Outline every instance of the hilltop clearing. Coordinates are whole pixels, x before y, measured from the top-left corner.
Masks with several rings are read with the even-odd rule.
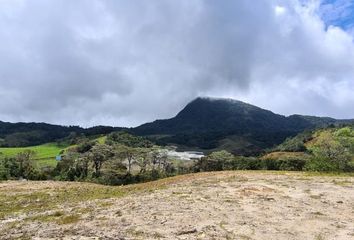
[[[93,239],[97,238],[102,239],[350,239],[354,238],[354,178],[349,176],[331,176],[311,175],[307,173],[232,171],[183,175],[153,182],[122,187],[111,187],[85,183],[51,182],[26,182],[12,181],[0,183],[0,239]]]

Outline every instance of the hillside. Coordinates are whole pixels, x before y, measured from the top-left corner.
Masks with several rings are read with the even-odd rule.
[[[274,148],[273,151],[294,152],[301,152],[310,151],[313,146],[324,137],[328,140],[334,140],[338,142],[338,143],[342,143],[346,142],[347,147],[353,151],[354,151],[354,124],[347,124],[342,126],[334,127],[326,127],[300,133],[293,137],[288,137],[285,141]]]
[[[292,159],[307,160],[306,169],[312,171],[339,171],[337,170],[352,171],[354,168],[354,124],[348,124],[335,127],[333,126],[321,128],[315,130],[303,132],[293,137],[289,137],[282,143],[274,148],[269,152],[262,156],[261,159],[274,160],[281,160]]]
[[[0,239],[149,239],[272,239],[276,240],[285,239],[350,239],[354,237],[352,204],[354,200],[354,178],[349,176],[319,176],[302,173],[274,172],[231,171],[183,175],[153,182],[122,187],[111,187],[87,183],[67,182],[36,182],[12,181],[0,183]]]
[[[84,135],[89,136],[103,134],[107,134],[116,131],[122,130],[123,128],[104,126],[99,126],[88,128],[83,128],[76,126],[63,126],[44,123],[14,123],[4,122],[0,121],[0,147],[21,147],[34,146],[42,144],[56,141],[69,136],[73,134],[78,135]]]
[[[252,155],[260,152],[266,148],[271,147],[284,141],[287,137],[292,136],[307,129],[312,129],[316,127],[347,122],[349,120],[338,120],[330,118],[324,118],[309,116],[294,115],[287,117],[269,111],[240,101],[229,99],[198,98],[191,102],[180,112],[173,118],[165,120],[158,120],[151,123],[144,124],[132,130],[136,134],[153,136],[159,142],[163,144],[173,143],[192,148],[208,150],[222,149],[226,149],[233,153],[238,154]]]

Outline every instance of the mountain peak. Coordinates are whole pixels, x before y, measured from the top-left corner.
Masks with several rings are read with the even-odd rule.
[[[200,96],[196,98],[189,103],[191,103],[197,101],[203,101],[214,102],[219,101],[223,102],[236,103],[241,103],[248,104],[244,102],[242,102],[242,101],[230,98],[211,97],[207,96]]]
[[[198,149],[227,149],[236,154],[255,153],[280,143],[286,138],[294,135],[304,130],[338,121],[333,119],[297,115],[286,117],[247,103],[238,100],[226,98],[198,97],[189,103],[173,118],[165,120],[159,120],[139,126],[133,131],[137,134],[159,136],[158,141],[165,144],[170,143],[191,147]]]
[[[262,109],[256,106],[237,100],[229,98],[200,97],[198,97],[192,101],[185,106],[183,110],[178,113],[176,117],[178,118],[183,117],[183,118],[187,117],[190,118],[190,117],[199,119],[200,118],[204,118],[208,117],[215,118],[215,116],[219,116],[228,115],[226,119],[231,115],[235,116],[236,115],[247,115],[253,112],[261,111],[271,113],[270,111]]]

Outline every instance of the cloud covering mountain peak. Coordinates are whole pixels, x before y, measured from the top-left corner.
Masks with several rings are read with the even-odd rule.
[[[54,1],[0,0],[0,119],[8,121],[44,121],[63,124],[77,124],[87,126],[99,124],[126,126],[133,126],[153,119],[170,117],[180,108],[195,97],[204,95],[236,98],[284,114],[297,113],[313,115],[326,115],[339,118],[352,118],[354,114],[354,49],[353,36],[349,30],[325,21],[321,1],[281,0],[241,1],[171,0],[125,0],[83,1],[58,0]]]

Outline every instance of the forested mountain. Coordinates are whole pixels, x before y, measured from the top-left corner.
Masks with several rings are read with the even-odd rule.
[[[337,120],[332,118],[295,115],[287,117],[272,112],[243,102],[231,99],[197,98],[191,102],[173,118],[165,120],[157,120],[151,123],[144,124],[136,128],[125,129],[133,134],[147,136],[159,144],[173,144],[177,145],[182,149],[197,149],[209,151],[210,150],[225,149],[236,154],[254,155],[259,153],[265,149],[280,143],[289,136],[293,136],[307,129],[326,126],[330,124],[335,124],[345,123],[351,120]],[[124,129],[122,128],[103,126],[98,126],[90,128],[83,128],[76,126],[62,126],[43,123],[9,123],[0,121],[0,146],[11,147],[36,145],[61,139],[73,135],[91,135],[106,134]]]
[[[67,137],[71,134],[72,135],[81,135],[83,134],[88,136],[92,135],[103,134],[107,134],[111,132],[121,130],[122,128],[109,127],[105,126],[98,126],[90,128],[83,128],[76,126],[65,126],[55,125],[44,123],[14,123],[4,122],[0,121],[0,146],[7,147],[14,147],[31,146],[54,141]]]
[[[338,120],[331,118],[325,118],[309,116],[294,115],[287,117],[272,112],[243,102],[231,99],[197,98],[191,102],[180,112],[173,118],[165,120],[159,120],[139,126],[132,131],[136,134],[150,136],[159,142],[164,144],[171,143],[202,149],[226,149],[234,153],[250,155],[258,153],[264,149],[280,143],[286,138],[294,135],[307,129],[312,129],[316,127],[347,122],[351,120]]]

